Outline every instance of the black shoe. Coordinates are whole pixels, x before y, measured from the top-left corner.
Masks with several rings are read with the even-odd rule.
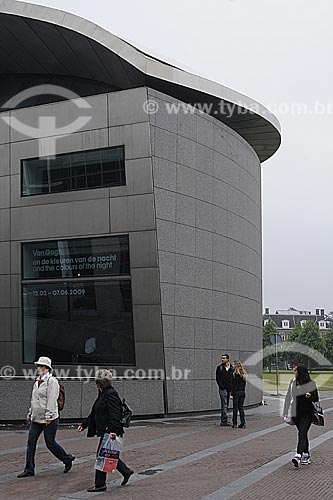
[[[246,429],[246,424],[244,423],[245,424],[241,424],[237,427],[241,429]]]
[[[299,467],[301,463],[301,457],[300,455],[296,455],[292,460],[292,462],[295,468],[299,468]]]
[[[225,426],[226,427],[230,425],[226,422],[224,422],[222,423],[221,421],[220,426]]]
[[[237,424],[233,424],[232,427],[233,428],[237,428]]]
[[[124,474],[124,478],[121,484],[121,486],[125,486],[128,482],[130,478],[134,473],[133,469],[132,471],[131,469],[125,476]]]
[[[71,459],[71,462],[67,464],[65,464],[65,467],[63,472],[66,473],[67,473],[71,470],[73,463],[73,462],[75,459],[74,455]]]
[[[105,485],[98,487],[97,488],[94,484],[93,486],[87,489],[87,492],[100,492],[107,491],[107,486]]]
[[[18,475],[17,474],[17,478],[22,478],[31,477],[35,475],[34,472],[26,471],[23,472]]]

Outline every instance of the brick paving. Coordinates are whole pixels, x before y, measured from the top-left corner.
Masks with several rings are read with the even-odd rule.
[[[296,443],[296,430],[286,425],[276,429],[270,429],[282,423],[277,411],[278,401],[268,400],[268,406],[247,410],[247,430],[222,428],[218,424],[218,417],[171,419],[167,421],[157,420],[136,424],[126,433],[125,444],[133,448],[122,454],[123,460],[137,472],[143,472],[160,466],[163,470],[152,475],[139,474],[124,488],[119,487],[119,473],[109,476],[108,492],[96,495],[102,500],[115,497],[119,500],[200,500],[251,472],[289,452],[291,457]],[[84,491],[93,483],[94,455],[98,439],[90,439],[65,426],[58,431],[58,440],[79,459],[69,474],[63,475],[61,464],[43,447],[37,451],[37,472],[36,477],[18,480],[15,475],[23,469],[27,433],[22,431],[12,432],[0,431],[0,451],[9,453],[0,455],[0,500],[18,500],[30,498],[38,500],[57,500],[61,498],[95,498]],[[232,497],[236,500],[242,498],[251,499],[288,499],[292,496],[301,496],[302,500],[317,498],[321,500],[333,500],[332,469],[332,438],[319,445],[312,453],[313,463],[296,471],[290,464],[283,465],[263,479],[259,480]],[[312,426],[310,437],[313,439],[333,429],[333,411],[326,414],[326,428]],[[206,450],[221,444],[228,449],[212,453]],[[44,467],[55,463],[55,468],[38,473],[38,467]],[[324,409],[333,407],[333,399],[323,402]],[[270,431],[258,437],[254,434],[265,429]],[[199,459],[193,454],[203,451],[203,457]],[[159,438],[165,439],[158,442],[146,443]],[[13,448],[22,449],[14,454]],[[325,392],[325,398],[333,395]],[[247,437],[247,441],[237,439]]]
[[[284,465],[281,469],[270,475],[268,480],[264,481],[259,481],[251,487],[246,489],[240,494],[233,497],[234,500],[255,500],[259,498],[265,498],[265,500],[271,500],[293,498],[311,499],[326,500],[332,500],[333,496],[333,448],[332,441],[325,443],[312,452],[312,463],[308,466],[303,466],[298,470],[290,466],[290,464]]]

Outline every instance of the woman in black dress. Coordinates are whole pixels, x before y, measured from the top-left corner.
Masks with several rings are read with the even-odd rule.
[[[99,393],[97,398],[93,405],[90,415],[77,429],[81,432],[88,427],[87,437],[92,437],[97,435],[100,439],[97,451],[97,456],[105,433],[109,433],[110,437],[123,436],[124,430],[121,421],[121,401],[117,392],[112,385],[112,373],[108,370],[103,369],[96,371],[95,380]],[[106,473],[95,469],[95,484],[86,491],[97,492],[106,491]],[[126,485],[133,472],[123,461],[118,459],[117,469],[123,476],[122,486]]]

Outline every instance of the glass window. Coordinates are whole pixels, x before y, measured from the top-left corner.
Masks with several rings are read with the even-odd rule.
[[[23,265],[23,279],[77,278],[105,276],[110,275],[130,275],[128,235],[117,236],[84,239],[59,240],[43,242],[26,243],[22,245]]]
[[[32,363],[40,356],[49,356],[56,364],[91,364],[134,365],[134,346],[131,289],[131,281],[127,280],[89,281],[34,284],[23,284],[23,291],[24,362]]]
[[[135,361],[128,235],[105,237],[26,243],[22,245],[22,294],[24,362],[31,363],[40,356],[49,356],[56,364],[84,364],[133,365]]]
[[[126,184],[125,171],[125,161],[124,146],[116,146],[116,147],[63,154],[52,157],[45,157],[37,159],[26,159],[21,161],[22,187],[22,196],[28,196],[94,188],[120,186]]]

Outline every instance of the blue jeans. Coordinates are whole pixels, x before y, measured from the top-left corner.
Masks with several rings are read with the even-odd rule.
[[[227,424],[227,411],[229,403],[230,393],[227,389],[223,389],[219,388],[219,392],[221,403],[221,423],[223,424]]]
[[[238,391],[234,393],[233,398],[233,425],[237,425],[237,417],[239,411],[241,425],[244,425],[245,423],[244,403],[245,399],[245,392],[243,391]]]
[[[98,487],[104,486],[106,483],[106,479],[107,473],[96,469],[95,472],[95,486]],[[129,469],[123,461],[119,459],[117,464],[117,468],[118,472],[124,476],[128,474],[129,473],[131,469]],[[103,439],[103,436],[101,436],[99,444],[97,450],[96,456],[98,456],[99,450],[100,447]]]
[[[32,422],[30,424],[27,447],[25,472],[26,471],[34,473],[35,467],[35,457],[37,442],[41,434],[44,433],[44,438],[46,446],[55,457],[66,465],[72,461],[73,456],[65,451],[55,440],[57,429],[58,428],[59,418],[52,421],[49,425]]]

